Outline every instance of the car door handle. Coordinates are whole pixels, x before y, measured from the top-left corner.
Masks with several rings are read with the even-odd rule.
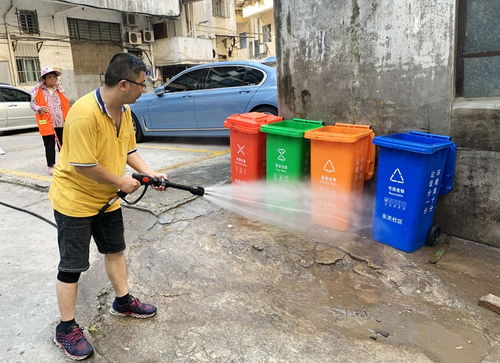
[[[187,99],[188,98],[192,98],[192,95],[185,95],[182,97]]]
[[[245,94],[250,93],[250,90],[240,90],[239,93],[241,94]]]
[[[19,105],[15,104],[11,104],[7,105],[7,107],[16,107]]]

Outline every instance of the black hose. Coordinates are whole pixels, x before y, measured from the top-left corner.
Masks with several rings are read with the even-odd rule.
[[[49,220],[42,216],[28,210],[18,207],[5,203],[0,201],[0,204],[13,209],[29,214],[42,220],[48,223],[57,228],[57,225],[53,222]]]

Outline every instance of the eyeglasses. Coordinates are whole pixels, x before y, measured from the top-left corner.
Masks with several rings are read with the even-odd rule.
[[[130,83],[132,83],[136,85],[143,87],[141,88],[146,88],[146,84],[144,83],[140,83],[127,79],[123,79],[126,81]]]

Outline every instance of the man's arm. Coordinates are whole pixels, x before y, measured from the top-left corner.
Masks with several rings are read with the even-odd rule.
[[[113,186],[128,194],[135,192],[140,186],[140,182],[132,178],[123,176],[124,177],[117,176],[106,169],[100,165],[93,166],[75,166],[76,171],[91,179],[92,179],[100,183],[112,185]]]
[[[145,161],[141,158],[137,151],[130,153],[127,157],[127,164],[135,170],[140,173],[146,174],[156,178],[160,177],[166,179],[167,177],[166,175],[161,173],[157,173],[147,165]],[[163,191],[166,187],[153,187],[154,189]]]
[[[146,163],[140,156],[137,151],[136,151],[127,155],[127,164],[135,170],[140,173],[141,173],[153,176],[154,172]]]

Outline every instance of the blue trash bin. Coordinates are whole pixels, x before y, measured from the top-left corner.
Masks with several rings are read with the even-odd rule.
[[[456,154],[456,146],[449,136],[437,135],[414,131],[407,133],[400,133],[375,137],[373,142],[380,147],[377,174],[376,198],[374,210],[374,220],[372,234],[374,240],[390,245],[406,252],[412,252],[423,246],[426,241],[430,244],[439,232],[433,228],[433,222],[438,196],[450,192],[453,184]]]

